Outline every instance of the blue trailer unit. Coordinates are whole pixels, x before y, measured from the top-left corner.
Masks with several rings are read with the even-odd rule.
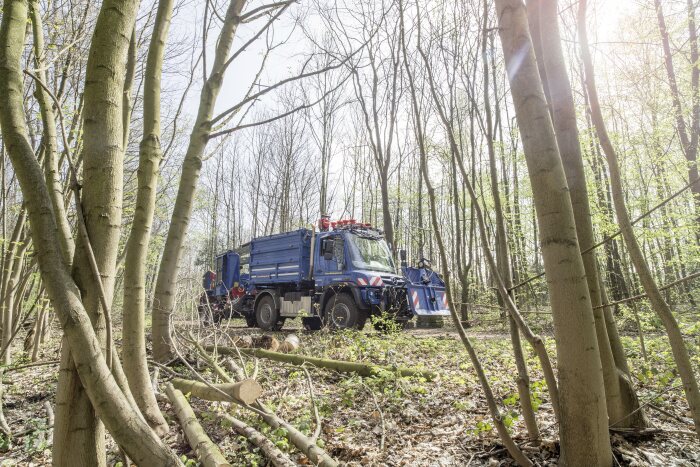
[[[445,284],[441,277],[435,272],[428,268],[408,267],[404,267],[403,270],[407,283],[406,283],[408,303],[415,315],[422,316],[450,316]]]
[[[231,250],[217,256],[215,260],[216,264],[216,285],[214,289],[214,294],[219,296],[226,295],[233,289],[239,287],[240,277],[240,256],[235,252]]]
[[[250,244],[250,278],[249,285],[253,288],[264,288],[281,284],[300,284],[304,281],[309,279],[312,231],[306,229],[299,230],[253,239]]]

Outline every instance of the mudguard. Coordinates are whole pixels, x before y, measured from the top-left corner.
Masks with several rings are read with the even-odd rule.
[[[406,267],[404,269],[404,275],[406,279],[407,297],[408,303],[410,308],[415,315],[422,316],[449,316],[450,312],[447,299],[445,285],[440,276],[435,272],[429,269]]]

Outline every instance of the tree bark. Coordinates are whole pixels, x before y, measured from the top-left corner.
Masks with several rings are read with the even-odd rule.
[[[532,187],[539,229],[541,246],[553,315],[559,368],[561,463],[565,465],[591,465],[608,466],[612,464],[612,455],[608,430],[604,386],[592,307],[577,235],[570,195],[535,57],[532,41],[529,34],[525,5],[519,0],[496,0],[499,29],[517,120],[521,135]]]
[[[124,369],[130,388],[139,407],[150,426],[160,434],[167,432],[168,428],[158,406],[151,386],[146,357],[145,328],[146,296],[146,265],[156,201],[158,175],[162,152],[160,145],[161,132],[160,125],[160,106],[161,78],[165,46],[170,24],[174,0],[160,0],[151,37],[146,64],[144,88],[143,117],[143,135],[139,153],[138,184],[135,210],[130,234],[125,249],[123,323],[123,351]]]
[[[487,49],[488,19],[488,1],[483,0],[483,19],[481,52],[483,72],[483,88],[484,108],[487,146],[489,159],[489,171],[494,210],[496,229],[496,253],[498,272],[505,286],[510,292],[511,300],[515,301],[511,289],[513,284],[512,273],[505,222],[499,189],[498,175],[494,142],[494,134],[491,105],[489,91],[490,87]],[[509,327],[518,376],[517,385],[522,413],[530,439],[537,439],[540,435],[531,401],[528,371],[522,349],[519,332],[515,319],[509,314],[508,319]],[[498,298],[504,313],[506,306],[505,301],[499,292]]]
[[[123,109],[124,74],[116,71],[126,69],[129,48],[139,2],[135,0],[123,1],[113,0],[103,3],[95,28],[87,61],[84,96],[82,165],[83,169],[82,206],[86,227],[101,279],[103,289],[109,308],[114,294],[116,265],[121,228],[124,148]],[[56,432],[53,449],[53,462],[58,465],[69,465],[77,459],[89,465],[102,466],[106,464],[103,426],[96,415],[73,364],[75,349],[63,345],[56,406]],[[84,237],[79,236],[73,265],[76,282],[81,292],[82,300],[94,327],[103,352],[112,344],[107,342],[106,310],[101,306],[99,288],[91,268]]]
[[[556,0],[529,0],[528,9],[539,15],[540,38],[533,34],[533,43],[547,41],[547,47],[538,47],[542,54],[538,57],[543,63],[539,70],[545,69],[547,78],[545,88],[549,90],[548,95],[556,138],[568,184],[580,248],[583,252],[593,246],[595,241],[578,130],[573,96],[562,49],[558,24],[559,20]],[[621,379],[626,379],[626,375],[617,368],[611,341],[616,338],[615,348],[621,348],[615,322],[609,310],[610,319],[606,320],[606,312],[599,306],[603,304],[600,285],[598,265],[594,250],[583,255],[586,278],[593,308],[598,344],[602,365],[609,422],[618,427],[641,428],[649,426],[629,380],[620,385]],[[617,359],[626,359],[623,352]],[[615,329],[608,334],[608,327]]]

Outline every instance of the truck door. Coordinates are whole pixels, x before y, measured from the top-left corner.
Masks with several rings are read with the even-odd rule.
[[[339,273],[344,269],[345,263],[345,251],[344,240],[341,235],[332,235],[326,237],[321,240],[318,250],[316,263],[317,267],[317,272],[335,274]]]

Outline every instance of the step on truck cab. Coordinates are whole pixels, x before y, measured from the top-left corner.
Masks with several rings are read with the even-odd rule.
[[[362,329],[370,315],[385,315],[403,324],[416,315],[441,316],[449,315],[444,283],[438,274],[431,270],[429,261],[421,260],[417,267],[407,267],[403,251],[401,273],[398,273],[390,250],[380,231],[353,219],[331,222],[326,216],[319,221],[318,228],[304,229],[256,238],[236,250],[230,250],[216,257],[216,270],[204,273],[203,282],[204,292],[200,299],[199,308],[200,318],[205,324],[218,323],[221,319],[237,317],[245,319],[248,326],[271,330],[281,329],[286,319],[301,318],[306,329],[315,330],[325,325],[332,329]]]

